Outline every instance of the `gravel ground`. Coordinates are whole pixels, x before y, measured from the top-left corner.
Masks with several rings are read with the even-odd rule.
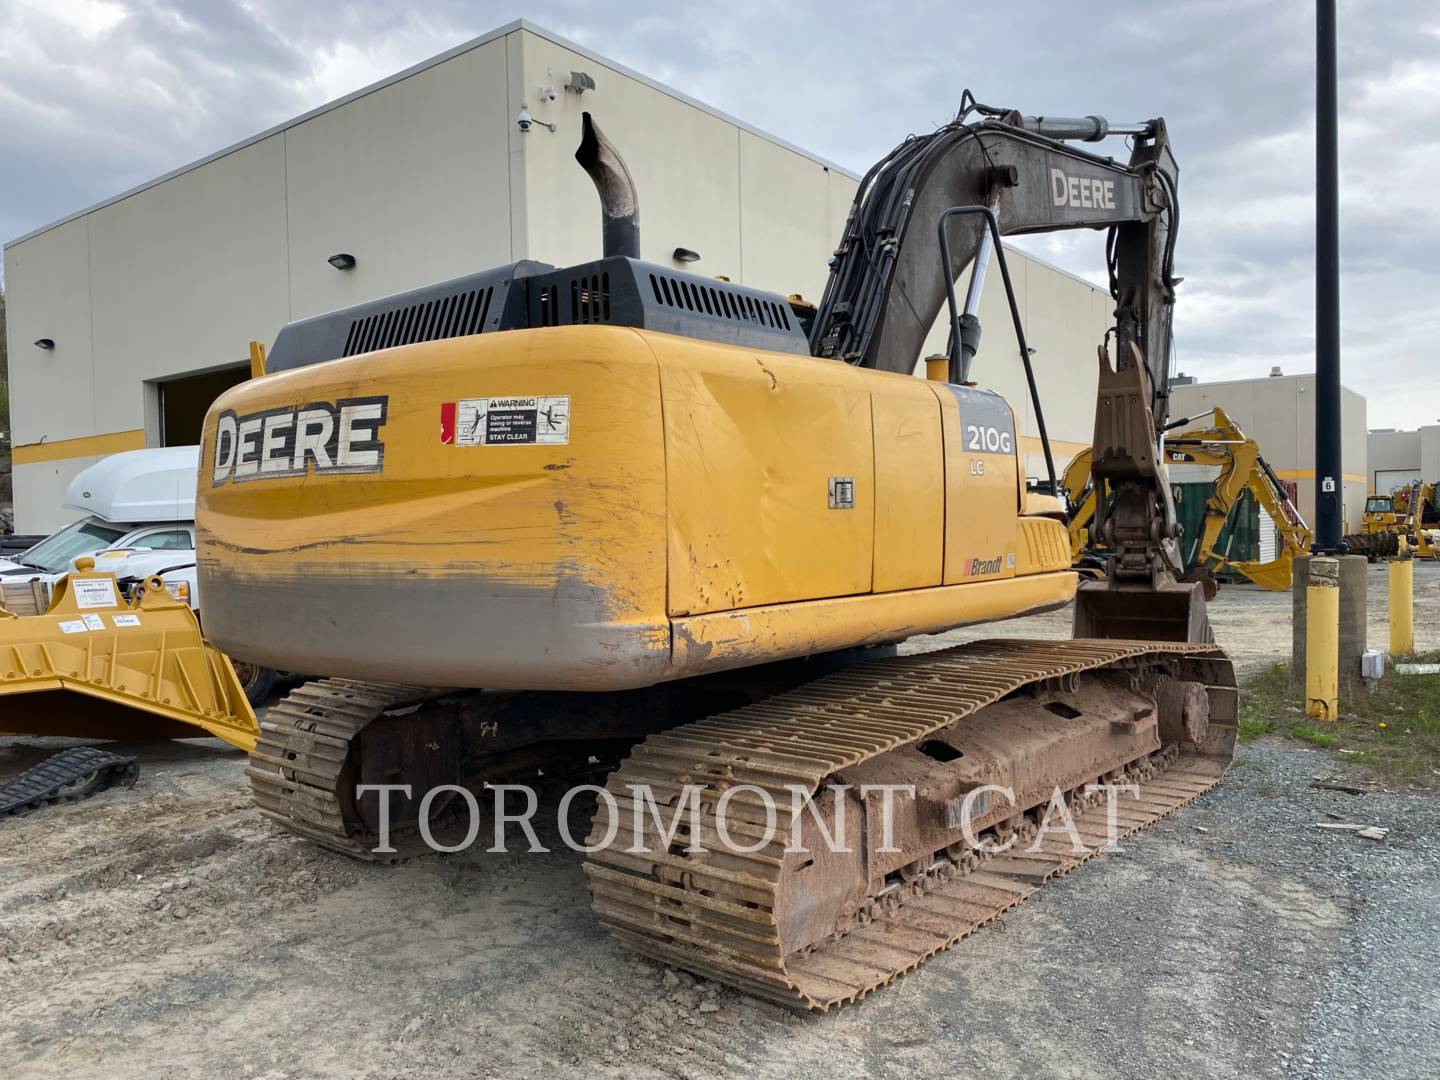
[[[362,866],[279,833],[249,808],[239,756],[213,741],[130,745],[143,767],[138,787],[0,824],[0,1044],[5,1075],[28,1078],[523,1076],[996,1077],[1432,1077],[1440,1074],[1440,849],[1440,802],[1425,792],[1349,794],[1311,788],[1311,779],[1347,768],[1328,752],[1275,742],[1242,749],[1224,785],[1111,852],[1055,882],[989,928],[863,1003],[823,1017],[800,1017],[638,960],[603,934],[589,914],[578,856],[472,853],[387,867]],[[1212,610],[1220,641],[1251,669],[1282,657],[1289,641],[1287,600],[1244,588],[1224,590]],[[1426,565],[1416,580],[1421,643],[1440,647],[1440,572]],[[0,739],[0,776],[39,760],[54,741]],[[1379,843],[1315,828],[1327,814],[1392,829]],[[1064,632],[1063,614],[1006,625],[1005,632]]]

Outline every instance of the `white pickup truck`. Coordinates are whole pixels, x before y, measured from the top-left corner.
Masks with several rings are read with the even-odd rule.
[[[200,617],[195,568],[194,510],[199,447],[186,446],[133,450],[112,455],[79,472],[67,487],[62,505],[85,515],[24,551],[0,560],[0,588],[9,604],[28,587],[41,611],[45,606],[36,589],[48,599],[48,589],[74,568],[75,558],[94,557],[97,570],[113,573],[122,584],[159,575],[172,595],[188,602]],[[252,705],[262,702],[276,681],[276,671],[231,658]]]

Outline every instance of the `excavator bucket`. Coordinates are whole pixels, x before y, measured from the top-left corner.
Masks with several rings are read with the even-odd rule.
[[[148,578],[137,600],[126,599],[112,574],[94,572],[93,560],[81,559],[77,570],[58,583],[45,613],[24,615],[0,607],[0,734],[136,740],[214,736],[249,753],[259,735],[256,720],[229,660],[205,641],[191,607],[170,595],[159,578]]]
[[[1293,554],[1286,549],[1274,560],[1266,562],[1231,561],[1229,565],[1255,584],[1268,591],[1281,592],[1289,591],[1293,584]]]
[[[1213,635],[1208,622],[1204,585],[1200,582],[1127,583],[1108,581],[1082,581],[1076,594],[1073,627],[1075,637],[1168,642],[1213,642]]]

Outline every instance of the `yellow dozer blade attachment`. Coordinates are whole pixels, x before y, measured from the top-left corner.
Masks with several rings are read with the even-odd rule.
[[[80,568],[58,583],[45,614],[20,615],[0,607],[0,734],[135,740],[215,736],[249,753],[259,733],[255,717],[228,659],[203,639],[196,616],[186,603],[172,597],[158,577],[148,579],[138,600],[124,598],[113,574],[94,572],[92,560],[81,559]]]

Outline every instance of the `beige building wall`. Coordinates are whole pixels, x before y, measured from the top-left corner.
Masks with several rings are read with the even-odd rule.
[[[1308,374],[1171,387],[1171,410],[1174,417],[1198,415],[1218,405],[1223,408],[1247,435],[1257,440],[1262,453],[1280,478],[1297,482],[1298,506],[1305,519],[1313,524],[1315,516],[1315,438],[1314,419],[1315,375]],[[1358,530],[1370,481],[1367,459],[1366,399],[1347,388],[1342,388],[1341,419],[1342,424],[1343,504],[1347,531]]]
[[[1428,483],[1440,483],[1440,423],[1408,431],[1386,430],[1368,432],[1368,447],[1371,489],[1383,495],[1398,486],[1418,480]]]
[[[701,255],[685,269],[819,302],[829,275],[827,259],[836,246],[858,186],[856,178],[813,157],[712,114],[625,71],[545,37],[523,34],[523,101],[536,121],[557,125],[554,133],[536,123],[525,136],[513,131],[525,174],[524,235],[530,257],[565,266],[601,256],[598,202],[592,183],[573,160],[583,112],[589,109],[632,169],[639,197],[642,258],[670,266],[677,246]],[[1113,321],[1113,303],[1106,292],[1013,248],[1006,252],[1035,367],[1057,472],[1092,440],[1098,368],[1094,350]],[[972,371],[977,382],[1008,397],[1027,442],[1027,473],[1044,476],[1044,459],[999,270],[993,263],[980,306],[984,337]],[[597,79],[597,91],[578,96],[562,89],[572,70],[584,70]],[[939,353],[945,349],[948,321],[943,310],[925,351]],[[538,96],[542,87],[554,87],[554,101]]]
[[[537,28],[520,22],[6,246],[17,530],[47,532],[73,517],[59,502],[70,476],[105,453],[161,443],[158,380],[246,364],[250,339],[270,342],[285,322],[525,257],[563,267],[601,255],[598,198],[574,159],[584,109],[592,112],[625,156],[638,185],[643,258],[670,266],[677,246],[701,253],[687,269],[817,301],[858,181],[853,175]],[[1111,302],[1100,290],[1014,250],[1010,265],[1035,360],[1058,469],[1092,437],[1096,347],[1110,322]],[[1043,476],[1043,459],[998,270],[992,267],[981,309],[985,333],[973,376],[1009,398],[1026,441],[1028,474]],[[597,88],[580,96],[563,89],[573,70],[590,73]],[[338,272],[325,260],[340,251],[356,256],[355,269]],[[929,349],[945,347],[943,313]],[[527,133],[515,121],[523,106],[535,120]],[[30,344],[43,336],[57,342],[50,352]]]

